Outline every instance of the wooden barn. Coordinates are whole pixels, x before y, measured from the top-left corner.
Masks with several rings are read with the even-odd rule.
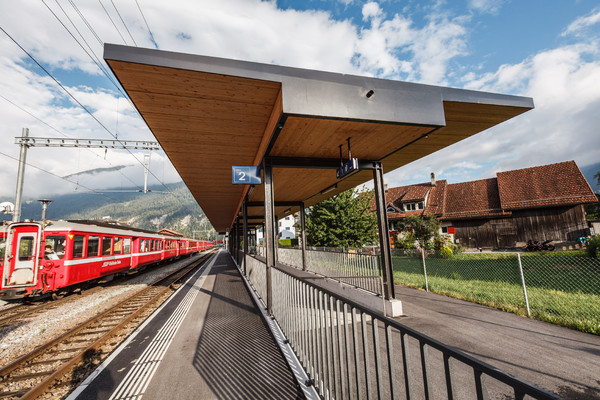
[[[574,161],[559,163],[498,173],[495,178],[453,184],[449,184],[444,180],[436,181],[433,173],[431,182],[389,189],[386,194],[388,217],[391,231],[395,231],[396,223],[409,215],[434,215],[442,222],[442,233],[449,234],[454,241],[468,248],[509,248],[523,245],[528,240],[574,241],[589,234],[583,204],[598,202],[596,197],[587,181]]]

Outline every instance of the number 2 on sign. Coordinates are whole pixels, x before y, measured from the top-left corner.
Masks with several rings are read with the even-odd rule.
[[[246,173],[243,171],[238,171],[239,177],[238,181],[245,181],[246,179]]]

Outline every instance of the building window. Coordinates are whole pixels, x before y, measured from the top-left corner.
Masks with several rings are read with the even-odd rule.
[[[290,227],[286,227],[285,230],[290,231]]]
[[[423,202],[419,202],[418,204],[418,208],[419,210],[423,210],[424,207]]]

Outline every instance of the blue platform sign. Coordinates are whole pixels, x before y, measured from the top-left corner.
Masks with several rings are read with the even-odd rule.
[[[244,185],[251,184],[249,185],[261,184],[261,166],[232,166],[232,184]]]
[[[355,171],[359,170],[359,165],[358,160],[357,158],[353,158],[344,163],[343,165],[336,170],[336,175],[337,179],[340,179]]]

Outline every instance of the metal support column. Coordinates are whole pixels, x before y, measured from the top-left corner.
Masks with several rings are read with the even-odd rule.
[[[23,187],[27,152],[29,145],[23,142],[19,145],[21,146],[20,151],[18,171],[17,182],[12,222],[19,222],[21,214],[21,207]],[[22,138],[27,138],[29,135],[29,128],[22,128]]]
[[[239,236],[238,228],[237,223],[238,225],[238,221],[237,216],[234,221],[233,228],[234,235],[233,236],[234,241],[233,246],[234,250],[233,255],[236,265],[238,262],[238,251],[239,243],[238,234]]]
[[[380,244],[380,251],[382,274],[383,274],[384,298],[388,300],[395,298],[395,292],[393,278],[393,268],[391,256],[391,248],[388,227],[388,221],[385,200],[385,193],[383,173],[383,168],[381,162],[375,162],[374,165],[373,175],[375,192],[376,211],[378,220],[378,229]]]
[[[248,251],[248,241],[249,237],[248,232],[248,221],[247,198],[243,203],[243,210],[242,208],[243,216],[243,254],[244,252],[243,259],[243,269],[244,275],[247,275],[246,264],[246,259]]]
[[[303,202],[300,207],[300,213],[301,235],[301,240],[302,262],[302,268],[305,272],[307,270],[306,247],[306,243],[305,220],[305,207]]]
[[[270,159],[265,158],[263,162],[264,186],[264,206],[265,216],[264,237],[265,247],[266,269],[267,313],[272,316],[272,285],[271,272],[276,263],[277,247],[276,225],[274,205],[273,180],[273,170]]]

